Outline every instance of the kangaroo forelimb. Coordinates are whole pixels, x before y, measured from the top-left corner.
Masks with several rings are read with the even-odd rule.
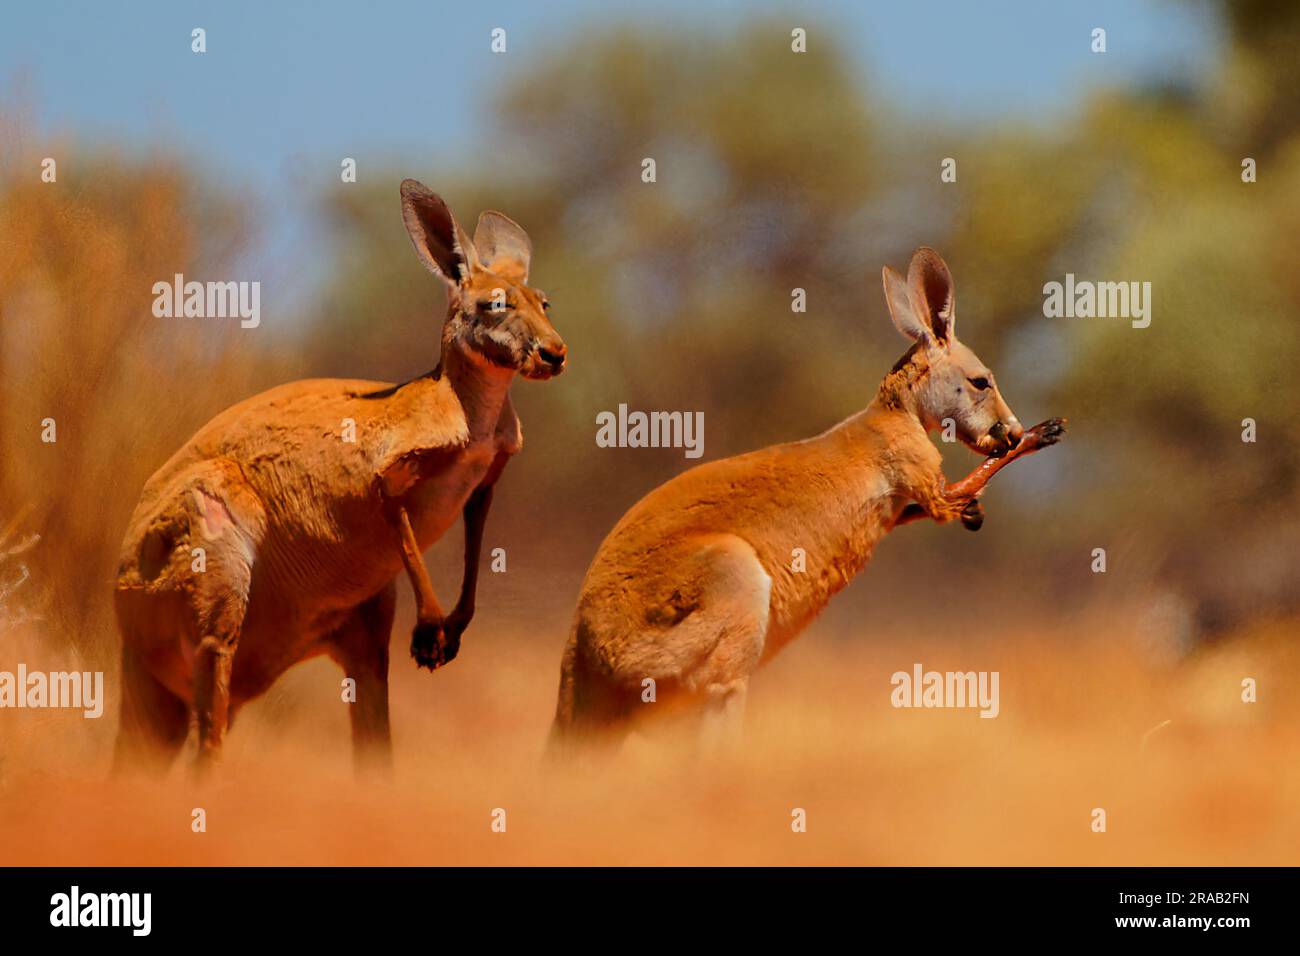
[[[406,508],[399,508],[397,516],[399,527],[401,556],[416,599],[417,611],[417,624],[413,630],[410,651],[419,666],[435,669],[455,658],[459,641],[449,641],[445,626],[445,617],[434,593]]]
[[[457,642],[472,619],[475,611],[475,603],[482,539],[488,512],[492,501],[493,487],[488,484],[475,490],[465,504],[463,514],[465,533],[464,571],[460,594],[456,605],[446,619],[444,626],[449,641]]]
[[[444,616],[433,589],[406,509],[400,507],[398,514],[402,560],[413,589],[417,606],[417,617],[421,623],[442,623]]]
[[[1032,427],[1026,431],[1017,445],[1002,457],[989,457],[964,478],[947,486],[942,497],[946,502],[957,507],[958,512],[981,494],[988,482],[995,474],[1014,460],[1059,442],[1065,431],[1066,419],[1050,419]]]

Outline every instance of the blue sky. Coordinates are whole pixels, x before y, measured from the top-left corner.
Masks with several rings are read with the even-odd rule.
[[[490,149],[494,133],[484,106],[499,83],[564,49],[595,26],[626,21],[726,35],[762,15],[809,28],[813,48],[831,28],[843,48],[857,57],[864,86],[903,115],[975,122],[1011,115],[1050,122],[1062,117],[1088,88],[1170,76],[1195,78],[1216,60],[1216,25],[1197,4],[1176,0],[1065,2],[827,2],[795,3],[676,0],[619,3],[608,0],[498,0],[489,6],[465,2],[358,2],[142,0],[128,3],[43,0],[6,9],[0,29],[0,109],[18,99],[33,108],[35,135],[109,142],[122,149],[178,152],[212,177],[257,197],[273,262],[290,264],[298,235],[308,232],[295,187],[336,181],[342,156],[356,157],[364,171],[369,160],[418,157],[422,168]],[[1109,52],[1099,57],[1088,50],[1094,26],[1107,28]],[[494,26],[507,29],[508,54],[493,54],[488,44]],[[190,31],[197,26],[207,30],[207,53],[190,52]]]
[[[378,149],[386,154],[464,152],[485,127],[476,108],[509,71],[526,69],[595,24],[628,19],[715,32],[735,29],[760,12],[788,18],[792,25],[832,24],[843,46],[859,55],[864,81],[900,110],[978,119],[1011,112],[1049,118],[1089,86],[1173,73],[1188,76],[1213,59],[1217,38],[1196,4],[1166,0],[1143,2],[902,3],[898,2],[748,3],[689,0],[614,3],[609,0],[497,1],[487,8],[468,2],[191,2],[73,3],[45,0],[6,9],[0,36],[0,84],[22,78],[45,130],[179,149],[234,180],[262,184],[278,179],[286,165]],[[1103,57],[1088,52],[1089,31],[1098,24],[1108,30],[1109,52]],[[489,52],[489,31],[497,25],[508,29],[509,51],[504,57]],[[190,29],[207,29],[208,53],[190,53]]]

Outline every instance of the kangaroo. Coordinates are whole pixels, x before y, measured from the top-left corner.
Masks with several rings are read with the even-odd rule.
[[[879,540],[896,526],[926,517],[942,523],[957,519],[976,531],[984,521],[979,498],[988,480],[1008,463],[1059,441],[1065,422],[1055,418],[1025,431],[1003,398],[992,373],[955,335],[955,297],[950,271],[938,253],[922,246],[912,257],[906,279],[887,266],[883,269],[884,290],[893,324],[913,344],[884,379],[868,408],[818,436],[696,466],[653,490],[628,511],[604,540],[586,574],[563,661],[550,752],[563,754],[576,742],[618,744],[639,715],[666,709],[698,715],[706,744],[735,737],[751,675],[789,643],[866,564]],[[988,458],[965,479],[948,484],[941,469],[941,455],[926,433],[939,427],[951,418],[963,443]],[[655,681],[655,704],[641,702],[647,678]],[[806,554],[806,569],[796,571],[791,557],[797,547]]]
[[[354,755],[359,766],[388,765],[391,758],[387,680],[397,578],[404,568],[415,593],[418,613],[410,650],[418,665],[433,670],[452,661],[474,613],[480,546],[494,486],[523,437],[508,393],[515,375],[543,381],[564,370],[566,347],[549,320],[547,296],[528,284],[532,244],[522,228],[500,212],[483,212],[471,242],[441,197],[409,178],[400,185],[403,222],[420,261],[446,284],[449,299],[436,369],[405,384],[319,378],[285,384],[229,408],[212,419],[148,480],[125,535],[114,597],[121,638],[123,699],[114,765],[168,765],[187,738],[191,711],[196,719],[200,770],[218,756],[230,720],[240,705],[263,693],[290,665],[326,653],[357,683],[350,712]],[[459,598],[449,615],[438,604],[420,553],[443,535],[459,514],[465,525],[464,575]]]

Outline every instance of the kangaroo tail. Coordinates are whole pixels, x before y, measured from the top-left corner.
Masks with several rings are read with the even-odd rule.
[[[566,755],[570,746],[575,714],[575,669],[577,661],[577,629],[575,624],[563,652],[555,715],[548,739],[546,757],[548,763],[560,762]]]

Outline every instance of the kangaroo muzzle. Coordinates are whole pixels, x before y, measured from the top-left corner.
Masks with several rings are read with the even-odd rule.
[[[1024,433],[1023,427],[1014,417],[1005,422],[999,420],[990,429],[988,435],[994,444],[990,457],[999,457],[1007,453],[1019,443]]]

